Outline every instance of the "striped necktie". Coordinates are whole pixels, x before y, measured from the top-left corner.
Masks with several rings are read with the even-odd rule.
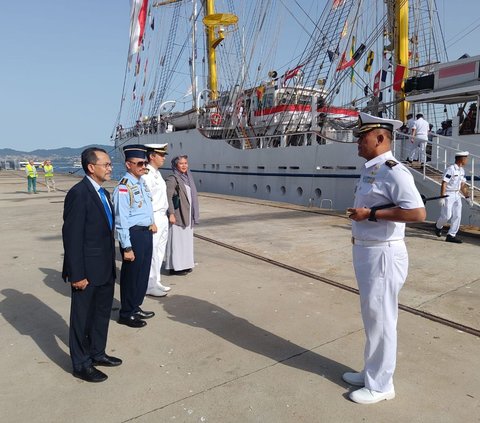
[[[98,191],[99,191],[100,195],[106,214],[108,218],[110,229],[112,229],[113,220],[111,210],[107,201],[104,188],[101,187]]]

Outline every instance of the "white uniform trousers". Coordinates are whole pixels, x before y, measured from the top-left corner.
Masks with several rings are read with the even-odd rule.
[[[415,139],[411,150],[409,155],[409,159],[412,160],[417,160],[417,157],[420,163],[425,163],[426,161],[426,149],[427,141],[429,140],[420,139],[416,138],[418,139]]]
[[[364,354],[364,360],[365,388],[381,392],[387,392],[393,389],[393,376],[396,365],[397,341],[398,295],[406,279],[408,271],[408,255],[404,241],[396,241],[390,244],[373,245],[369,246],[353,245],[353,260],[355,272],[360,294],[361,310],[366,336],[366,342]]]
[[[161,269],[165,253],[168,236],[168,218],[165,213],[166,212],[154,212],[154,220],[157,227],[157,233],[153,234],[153,248],[151,265],[149,279],[148,283],[147,294],[153,290],[158,290],[162,288],[161,279]]]
[[[462,198],[459,192],[451,192],[447,191],[448,196],[445,200],[445,204],[441,210],[440,216],[436,224],[437,229],[441,229],[450,219],[450,226],[448,234],[454,237],[457,233],[459,229],[461,221],[462,202]]]

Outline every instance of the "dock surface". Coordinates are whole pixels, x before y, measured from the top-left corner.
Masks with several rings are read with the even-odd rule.
[[[142,307],[157,314],[143,329],[133,329],[116,323],[120,302],[117,284],[106,351],[125,360],[118,368],[103,368],[110,378],[105,383],[91,384],[72,377],[68,345],[70,289],[61,279],[63,252],[61,235],[63,202],[67,190],[80,179],[67,175],[55,175],[59,191],[50,193],[39,183],[40,194],[26,194],[26,180],[20,171],[0,171],[0,255],[0,328],[3,341],[0,345],[0,413],[2,422],[213,422],[218,423],[409,422],[480,423],[480,267],[478,263],[480,240],[477,234],[461,234],[464,244],[448,244],[434,235],[430,224],[408,226],[406,240],[410,258],[409,276],[400,296],[398,357],[395,378],[396,399],[369,406],[356,405],[347,398],[352,388],[341,380],[342,372],[362,369],[364,334],[351,258],[350,223],[343,214],[241,198],[200,194],[201,224],[195,228],[195,270],[187,276],[163,276],[163,283],[173,287],[167,298],[146,298]]]

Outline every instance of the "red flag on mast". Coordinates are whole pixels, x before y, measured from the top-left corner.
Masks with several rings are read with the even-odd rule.
[[[406,66],[401,65],[397,65],[394,74],[393,86],[393,90],[397,92],[401,91],[404,78],[405,78],[406,68],[407,70]]]
[[[140,50],[140,46],[142,45],[145,28],[146,18],[147,16],[148,0],[132,0],[131,7],[130,37],[129,61],[131,61],[131,57]]]

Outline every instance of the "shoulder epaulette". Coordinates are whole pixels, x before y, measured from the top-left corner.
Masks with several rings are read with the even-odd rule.
[[[385,163],[385,165],[389,167],[391,169],[399,163],[394,160],[387,160]]]
[[[119,181],[118,185],[125,185],[128,191],[129,195],[130,202],[130,206],[131,208],[134,200],[134,196],[130,185],[128,184],[129,180],[127,178],[123,178]]]

